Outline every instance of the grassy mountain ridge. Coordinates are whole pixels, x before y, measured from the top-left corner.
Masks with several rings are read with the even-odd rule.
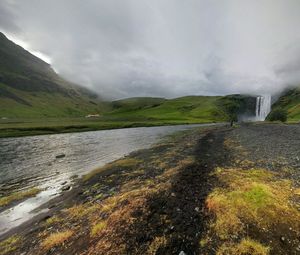
[[[81,116],[90,113],[99,112],[103,109],[104,104],[100,102],[96,95],[86,89],[65,80],[55,73],[51,66],[6,38],[4,34],[0,32],[0,117],[46,117]]]
[[[273,111],[279,108],[286,110],[288,114],[288,121],[295,122],[300,120],[300,87],[292,89],[290,89],[284,92],[279,98],[272,106],[272,111]]]
[[[186,96],[173,99],[155,98],[129,98],[112,102],[112,106],[113,110],[103,115],[113,118],[138,120],[141,119],[166,121],[178,121],[190,123],[199,123],[221,121],[215,117],[216,106],[217,108],[216,101],[222,97],[216,96]]]

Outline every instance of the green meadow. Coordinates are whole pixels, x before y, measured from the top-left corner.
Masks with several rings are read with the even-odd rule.
[[[29,117],[21,117],[19,114],[14,117],[7,117],[0,119],[0,137],[19,136],[71,132],[76,132],[96,130],[133,127],[148,126],[187,124],[218,122],[224,121],[224,118],[216,117],[216,113],[217,109],[216,102],[220,97],[191,96],[173,99],[153,98],[133,98],[115,101],[111,103],[105,103],[104,112],[99,114],[99,117],[87,118],[83,116],[79,117],[43,117],[38,114],[24,115]],[[0,110],[1,116],[6,116],[4,112]],[[47,109],[50,111],[54,109]]]

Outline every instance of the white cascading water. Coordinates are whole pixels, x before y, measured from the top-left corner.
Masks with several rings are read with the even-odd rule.
[[[271,109],[271,95],[264,95],[262,96],[257,96],[256,101],[256,121],[264,121],[269,113],[270,113]]]

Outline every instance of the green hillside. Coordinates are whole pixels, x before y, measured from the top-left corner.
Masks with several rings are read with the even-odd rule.
[[[89,113],[100,113],[104,106],[99,100],[96,95],[87,90],[69,82],[63,79],[54,72],[50,65],[30,53],[6,38],[4,34],[0,33],[0,117],[12,118],[13,117],[21,118],[32,117],[68,117],[83,116]]]
[[[55,73],[51,66],[6,38],[4,34],[0,33],[0,137],[9,136],[81,131],[128,127],[162,125],[222,122],[229,119],[222,108],[225,102],[245,111],[248,107],[245,101],[249,96],[233,95],[227,97],[213,96],[188,96],[172,99],[145,97],[128,98],[111,102],[103,102],[97,96],[86,89],[65,80]],[[94,118],[84,118],[89,114],[98,114],[101,116]]]
[[[174,123],[178,122],[187,123],[199,123],[219,121],[222,119],[216,119],[215,112],[216,114],[216,101],[222,97],[214,96],[187,96],[173,99],[155,98],[131,98],[112,102],[112,106],[113,110],[104,114],[104,117],[112,119],[126,120],[139,121],[137,120],[159,121],[170,122]]]
[[[71,132],[75,132],[119,128],[153,126],[183,124],[191,124],[202,123],[221,122],[228,121],[230,117],[227,112],[223,110],[223,105],[234,105],[234,108],[242,109],[242,112],[233,112],[233,114],[241,114],[253,110],[251,104],[252,98],[248,96],[234,95],[222,97],[218,96],[189,96],[171,99],[144,97],[119,100],[106,104],[105,111],[98,117],[94,118],[74,117],[37,118],[14,118],[0,119],[0,137],[31,135],[42,134]],[[45,102],[45,111],[47,106]]]
[[[300,88],[296,88],[287,91],[274,103],[272,107],[272,112],[276,109],[281,108],[287,111],[288,115],[288,121],[293,122],[295,122],[300,121]]]

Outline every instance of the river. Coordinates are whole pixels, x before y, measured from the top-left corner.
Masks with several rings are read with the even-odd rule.
[[[30,198],[0,213],[0,235],[21,224],[42,212],[35,209],[56,196],[60,194],[62,187],[67,185],[71,187],[74,179],[83,175],[94,169],[124,156],[136,150],[148,148],[165,136],[175,132],[192,128],[196,126],[205,126],[213,124],[203,124],[201,125],[185,125],[154,127],[131,128],[88,132],[48,135],[13,138],[4,138],[0,139],[0,195],[7,195],[13,192],[34,187],[38,187],[44,190],[35,197]]]

